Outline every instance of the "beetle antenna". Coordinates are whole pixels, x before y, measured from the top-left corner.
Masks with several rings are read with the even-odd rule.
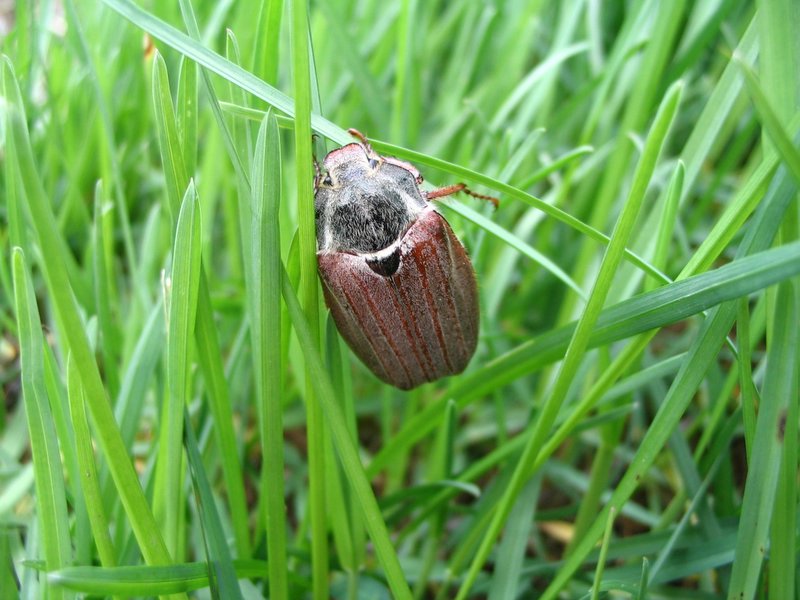
[[[491,203],[496,210],[499,205],[499,200],[495,197],[476,193],[470,189],[463,183],[458,183],[429,191],[428,190],[425,194],[428,201],[448,196],[458,192],[462,192],[473,197],[487,201]]]
[[[374,155],[375,153],[368,140],[366,136],[358,130],[354,128],[349,128],[348,133],[352,136],[360,140],[361,144],[365,147],[368,155]]]

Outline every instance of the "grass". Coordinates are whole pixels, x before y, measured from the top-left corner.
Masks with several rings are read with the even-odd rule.
[[[11,32],[2,39],[0,247],[0,409],[0,597],[167,596],[303,598],[794,598],[798,596],[798,335],[800,331],[800,45],[800,9],[794,0],[678,2],[376,2],[144,3],[110,0],[95,5],[18,3]],[[480,346],[465,373],[405,393],[380,384],[339,339],[319,293],[316,273],[312,159],[348,141],[348,126],[366,132],[378,152],[415,163],[431,187],[463,181],[480,193],[500,196],[500,209],[463,197],[438,206],[468,250],[480,282]]]

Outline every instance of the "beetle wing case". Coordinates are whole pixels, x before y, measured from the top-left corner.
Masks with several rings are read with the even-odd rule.
[[[401,239],[389,248],[374,255],[328,252],[318,253],[318,262],[325,298],[340,332],[353,351],[380,379],[402,389],[410,389],[445,376],[462,372],[475,351],[479,326],[478,292],[474,271],[465,250],[443,217],[428,206],[419,216]],[[375,263],[391,265],[383,275]]]

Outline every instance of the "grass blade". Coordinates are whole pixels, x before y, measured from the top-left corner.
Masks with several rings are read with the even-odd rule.
[[[767,370],[762,398],[759,408],[748,476],[742,506],[741,519],[737,538],[736,551],[728,594],[729,598],[753,598],[756,592],[762,562],[765,557],[781,465],[783,441],[783,427],[779,422],[785,415],[789,394],[795,389],[798,337],[796,301],[792,284],[787,281],[778,287],[775,309],[776,320],[768,349]]]
[[[75,435],[77,452],[80,469],[81,487],[85,500],[92,532],[102,566],[116,566],[116,557],[109,531],[109,525],[99,486],[90,430],[85,408],[83,392],[79,376],[76,370],[75,361],[68,359],[68,385],[70,413]]]
[[[34,468],[37,501],[40,507],[38,514],[41,524],[41,532],[46,569],[55,570],[69,565],[72,559],[64,479],[61,472],[61,461],[55,427],[44,381],[43,349],[44,341],[34,292],[27,270],[23,251],[18,248],[13,251],[13,274],[16,310],[21,343],[22,381],[31,448],[34,459]],[[64,597],[59,591],[50,591],[54,597]]]
[[[87,338],[85,328],[78,312],[64,259],[64,254],[54,216],[47,200],[36,170],[18,91],[10,62],[6,58],[3,62],[3,82],[5,98],[12,100],[7,113],[8,132],[13,136],[17,155],[11,158],[16,161],[21,177],[28,182],[27,193],[33,227],[43,260],[42,264],[57,322],[68,347],[72,353],[80,374],[90,411],[98,433],[98,438],[109,466],[116,488],[144,557],[150,564],[163,564],[169,561],[169,557],[122,440],[102,383],[97,364]]]
[[[171,275],[167,284],[167,294],[165,301],[167,308],[167,376],[169,395],[162,412],[162,420],[159,441],[164,450],[159,453],[159,472],[162,477],[156,487],[156,498],[164,499],[162,520],[168,547],[174,552],[178,551],[181,508],[181,502],[184,497],[185,474],[182,465],[184,410],[191,396],[192,377],[191,372],[192,340],[195,324],[200,273],[201,250],[200,215],[195,185],[191,181],[183,199],[177,221]]]
[[[202,460],[187,411],[184,409],[184,420],[186,424],[184,435],[186,451],[193,482],[205,547],[209,580],[212,596],[216,599],[243,599],[225,537]]]
[[[252,265],[260,265],[255,287],[251,291],[251,336],[253,352],[253,367],[259,401],[262,450],[265,462],[263,473],[269,478],[266,503],[266,527],[269,562],[270,598],[288,598],[286,535],[287,526],[284,493],[284,458],[283,413],[281,386],[281,260],[279,216],[281,171],[278,129],[274,115],[268,111],[259,131],[253,167],[253,223],[252,228],[253,250]]]
[[[292,0],[290,4],[291,22],[291,43],[293,86],[296,105],[294,135],[300,266],[300,298],[316,347],[319,348],[320,335],[316,248],[315,219],[313,201],[314,196],[312,167],[313,161],[311,131],[312,93],[311,89],[308,28],[307,0]],[[306,372],[306,423],[309,448],[309,479],[313,597],[317,600],[325,600],[329,597],[328,584],[327,511],[325,465],[325,442],[322,424],[322,413],[319,403],[312,399],[315,391]]]
[[[682,89],[682,84],[675,84],[667,92],[655,121],[636,173],[630,194],[613,233],[598,276],[585,309],[577,324],[551,392],[544,404],[541,413],[529,431],[529,437],[507,491],[498,507],[491,524],[461,586],[457,598],[465,598],[485,560],[524,483],[528,464],[532,462],[550,432],[570,386],[601,310],[641,206],[660,151],[676,112]]]

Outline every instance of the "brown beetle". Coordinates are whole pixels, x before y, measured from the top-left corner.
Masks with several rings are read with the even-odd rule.
[[[361,132],[351,129],[350,133],[360,140],[329,152],[315,177],[315,205],[319,270],[327,305],[341,334],[355,353],[380,379],[402,389],[409,389],[464,370],[475,351],[479,325],[478,293],[474,271],[464,248],[442,216],[433,209],[431,200],[462,191],[497,203],[496,199],[472,193],[462,183],[427,192],[420,189],[422,178],[414,166],[398,159],[377,155]]]

